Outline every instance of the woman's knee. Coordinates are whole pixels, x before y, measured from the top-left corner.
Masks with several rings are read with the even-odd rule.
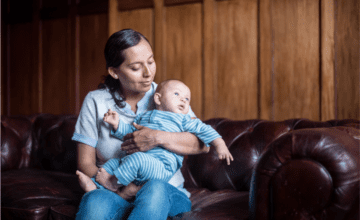
[[[169,183],[166,182],[161,180],[148,180],[150,181],[146,182],[136,195],[137,199],[145,198],[150,201],[151,200],[163,199],[163,197],[165,197],[168,195],[167,190]]]
[[[78,213],[77,214],[76,219],[110,219],[121,209],[125,210],[130,207],[130,203],[124,200],[116,194],[108,190],[97,189],[99,190],[94,190],[84,194],[80,204]]]

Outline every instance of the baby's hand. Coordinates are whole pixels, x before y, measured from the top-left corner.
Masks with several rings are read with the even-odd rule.
[[[107,113],[104,114],[103,121],[104,121],[108,123],[112,126],[115,131],[118,129],[119,120],[119,116],[117,112],[116,111],[112,111],[110,108]]]
[[[233,161],[233,157],[229,151],[223,139],[222,138],[218,138],[214,140],[211,143],[215,148],[220,160],[226,159],[227,163],[227,165],[230,165],[230,161]]]
[[[226,146],[224,147],[222,147],[218,149],[217,150],[218,155],[220,160],[226,159],[227,163],[227,165],[230,165],[230,161],[233,161],[233,157]]]

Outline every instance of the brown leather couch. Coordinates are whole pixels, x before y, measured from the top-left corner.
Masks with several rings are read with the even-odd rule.
[[[222,135],[235,159],[229,166],[218,160],[213,149],[207,154],[189,156],[185,159],[182,171],[186,180],[186,188],[192,193],[191,200],[193,204],[192,211],[184,215],[182,219],[254,219],[261,220],[274,219],[278,220],[287,219],[359,219],[359,158],[360,122],[356,120],[335,120],[324,122],[319,122],[302,119],[295,119],[277,122],[261,120],[236,121],[218,118],[205,121],[210,124]],[[84,192],[79,187],[75,173],[76,167],[76,144],[71,140],[77,115],[61,115],[39,114],[40,115],[5,117],[1,117],[1,219],[74,219],[78,205]]]

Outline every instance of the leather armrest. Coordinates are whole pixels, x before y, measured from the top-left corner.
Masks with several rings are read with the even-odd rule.
[[[347,128],[344,130],[337,128],[314,128],[312,129],[302,129],[290,132],[280,137],[267,146],[259,159],[259,161],[254,170],[251,183],[250,194],[250,219],[342,219],[353,206],[355,202],[359,199],[359,140],[355,137],[358,137],[359,131],[354,128]]]

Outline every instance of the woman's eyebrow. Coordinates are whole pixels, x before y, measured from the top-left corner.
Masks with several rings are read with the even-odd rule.
[[[135,61],[135,62],[128,64],[129,66],[135,64],[140,64],[143,62],[139,61]],[[150,59],[154,57],[154,54],[153,54],[147,59]]]

